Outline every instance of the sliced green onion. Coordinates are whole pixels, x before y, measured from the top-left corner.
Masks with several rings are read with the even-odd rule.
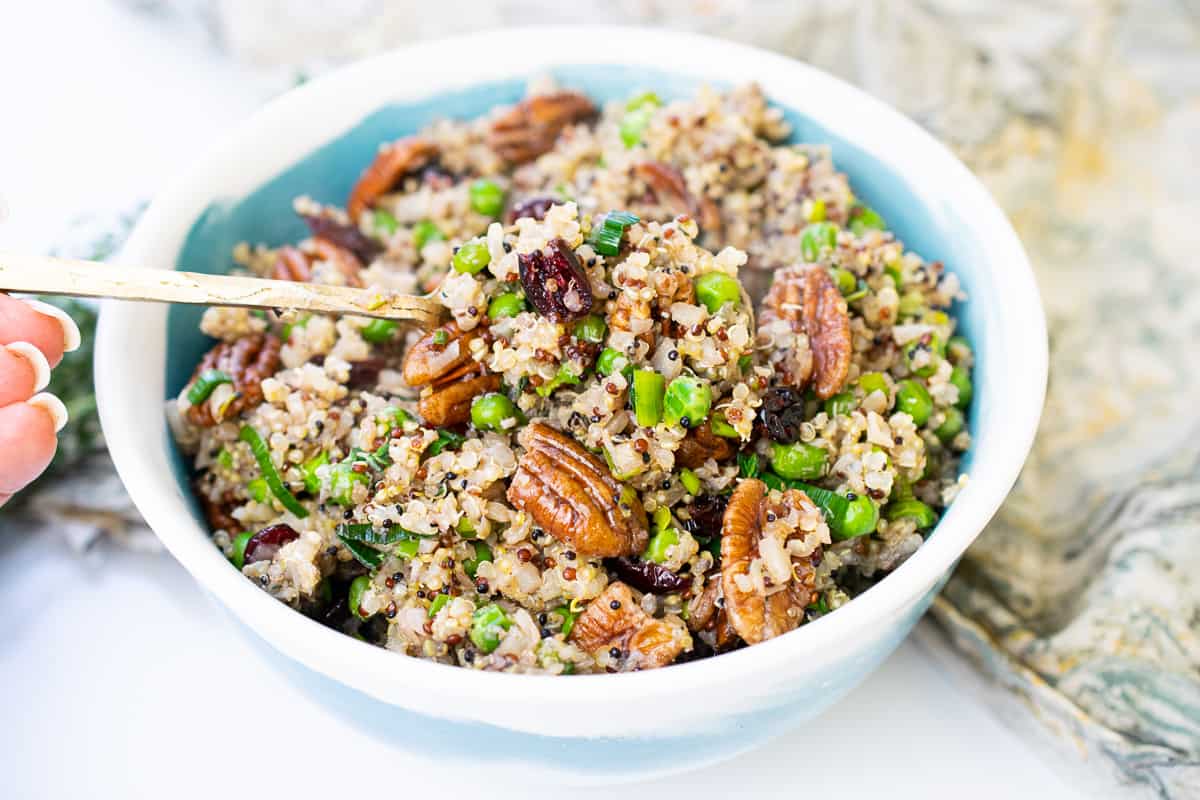
[[[286,341],[290,340],[291,335],[296,328],[305,328],[310,321],[312,315],[303,315],[294,322],[284,324],[281,330],[281,338]]]
[[[885,230],[886,222],[876,211],[862,203],[856,203],[849,210],[850,221],[848,227],[856,236],[860,236],[868,230]]]
[[[463,568],[470,578],[474,578],[476,574],[478,567],[481,563],[493,560],[493,553],[489,545],[483,541],[476,541],[474,544],[474,553],[473,557],[468,559],[463,562]]]
[[[329,454],[323,451],[316,456],[304,462],[301,466],[301,470],[306,490],[311,494],[315,495],[319,493],[320,485],[320,480],[316,473],[318,468],[329,463]]]
[[[285,486],[279,473],[272,460],[268,446],[259,433],[251,426],[247,424],[240,429],[239,439],[248,444],[268,485],[271,492],[280,503],[289,511],[299,518],[306,518],[310,513]]]
[[[592,343],[603,343],[607,330],[607,326],[602,316],[596,315],[588,315],[579,320],[574,327],[575,338]]]
[[[415,556],[419,550],[420,542],[415,538],[401,540],[396,544],[392,551],[396,557],[405,558],[411,558]]]
[[[365,575],[360,575],[351,582],[348,592],[348,604],[351,611],[356,617],[363,620],[367,619],[367,615],[362,614],[360,608],[362,598],[371,583],[370,577]]]
[[[663,413],[663,402],[665,390],[665,380],[662,374],[646,369],[639,369],[634,372],[631,396],[637,424],[643,427],[652,427],[661,421]]]
[[[697,474],[692,470],[688,468],[683,468],[680,472],[679,478],[686,491],[694,496],[699,494],[701,487],[701,481]]]
[[[627,380],[631,379],[633,368],[627,356],[618,350],[611,348],[605,348],[600,354],[596,363],[596,371],[603,376],[608,376],[612,374],[616,371],[616,359],[625,359],[625,364],[620,370]]]
[[[541,397],[547,397],[555,390],[564,385],[578,385],[581,377],[574,372],[569,364],[561,365],[554,378],[541,384],[535,391]]]
[[[622,142],[628,149],[632,149],[641,143],[644,132],[654,114],[654,108],[649,106],[643,106],[626,112],[619,126],[619,134]]]
[[[428,612],[428,617],[433,618],[448,604],[451,598],[449,594],[438,594],[431,603]]]
[[[387,547],[402,541],[413,540],[421,535],[397,526],[393,526],[379,530],[369,523],[344,523],[337,526],[336,533],[339,539],[343,541],[353,541],[376,547]]]
[[[845,295],[844,299],[848,303],[853,303],[867,296],[869,289],[863,281],[858,283],[859,288],[855,291],[849,294]]]
[[[472,617],[472,625],[469,634],[471,640],[483,653],[490,653],[498,647],[502,634],[511,627],[512,622],[502,608],[495,603],[491,603],[476,610]]]
[[[222,447],[216,459],[217,463],[223,468],[229,470],[233,468],[233,457],[232,453],[228,448]]]
[[[819,222],[826,220],[827,207],[824,198],[812,198],[807,218],[809,222]]]
[[[254,532],[247,531],[239,534],[231,540],[232,550],[230,557],[230,561],[240,570],[244,567],[245,561],[245,551],[248,543]]]
[[[802,255],[806,262],[817,262],[823,251],[836,249],[838,230],[837,226],[829,222],[816,222],[808,225],[803,231],[801,237],[801,249]]]
[[[435,456],[446,450],[454,451],[458,449],[466,439],[464,435],[445,429],[437,429],[437,439],[428,446],[424,453],[430,456]]]
[[[587,239],[595,251],[606,256],[614,256],[618,255],[623,237],[627,228],[639,221],[639,216],[623,211],[611,211],[595,221]]]
[[[370,484],[372,478],[367,473],[354,470],[352,462],[344,461],[333,466],[329,473],[329,501],[335,505],[348,506],[353,505],[353,494],[355,485],[360,484],[366,486]]]
[[[709,423],[711,432],[716,435],[725,438],[730,438],[741,439],[740,435],[734,427],[729,423],[721,412],[717,412],[711,415]]]
[[[270,493],[269,487],[265,479],[261,478],[256,478],[247,483],[246,490],[250,498],[259,503],[265,503]]]
[[[207,400],[217,386],[222,384],[233,383],[232,378],[225,372],[213,369],[203,371],[186,393],[187,401],[193,405],[197,405]]]
[[[668,561],[668,551],[680,542],[678,534],[674,529],[668,528],[656,533],[652,536],[641,558],[662,565]]]
[[[759,473],[759,460],[757,454],[750,452],[738,454],[737,459],[739,467],[739,475],[743,478],[750,479],[758,477]]]
[[[569,605],[563,605],[552,610],[551,613],[559,615],[562,619],[561,632],[564,638],[568,637],[573,629],[574,624],[580,613],[572,611]]]
[[[384,559],[384,554],[378,550],[363,543],[350,539],[342,539],[343,544],[355,559],[368,568],[373,570],[378,568]]]
[[[662,100],[654,91],[643,91],[632,96],[626,103],[626,110],[630,111],[645,107],[656,108],[662,106]]]

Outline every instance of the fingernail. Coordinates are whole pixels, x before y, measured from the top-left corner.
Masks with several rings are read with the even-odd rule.
[[[76,324],[66,312],[50,304],[41,301],[25,298],[21,298],[24,302],[38,312],[56,319],[62,327],[64,338],[64,352],[72,352],[80,346],[81,336],[79,329]]]
[[[52,394],[44,392],[35,395],[26,402],[30,405],[41,407],[51,415],[54,421],[56,433],[62,430],[68,420],[68,412],[61,400]]]
[[[46,358],[38,348],[28,342],[14,342],[3,346],[9,351],[29,362],[35,373],[35,381],[34,392],[39,392],[49,384],[50,376],[50,366]]]

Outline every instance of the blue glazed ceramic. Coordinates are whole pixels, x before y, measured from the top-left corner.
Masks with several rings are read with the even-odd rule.
[[[97,346],[97,382],[103,423],[117,467],[138,506],[172,553],[243,625],[271,662],[335,713],[402,747],[445,760],[462,758],[462,741],[471,740],[474,764],[486,753],[497,771],[535,767],[585,781],[626,780],[690,767],[733,755],[816,715],[868,675],[906,635],[1011,486],[1031,443],[1044,393],[1046,358],[1044,318],[1027,259],[1004,216],[965,168],[911,122],[856,90],[810,67],[753,49],[691,35],[608,28],[603,37],[619,46],[582,64],[571,43],[598,30],[538,28],[485,34],[417,46],[358,64],[294,91],[262,111],[152,205],[125,250],[126,261],[208,273],[227,271],[233,246],[241,241],[279,245],[307,234],[290,205],[297,194],[340,205],[380,143],[415,132],[436,117],[473,117],[522,96],[527,78],[547,74],[600,100],[626,98],[632,89],[653,89],[666,99],[691,95],[702,83],[724,87],[755,79],[786,113],[797,141],[827,143],[858,194],[880,211],[907,246],[959,274],[969,298],[955,311],[978,356],[970,428],[976,444],[965,462],[970,481],[921,550],[885,580],[837,612],[778,639],[720,657],[645,673],[564,678],[482,674],[404,658],[331,632],[271,599],[242,578],[211,545],[188,487],[188,468],[165,428],[163,405],[183,387],[200,355],[212,345],[198,332],[198,308],[109,305],[103,312]],[[469,65],[455,57],[464,47],[475,56]]]

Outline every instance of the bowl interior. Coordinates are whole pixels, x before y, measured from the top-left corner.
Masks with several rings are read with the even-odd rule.
[[[230,270],[232,247],[241,242],[276,246],[306,237],[307,227],[292,210],[292,199],[305,194],[322,203],[343,204],[358,176],[381,143],[414,133],[438,118],[468,119],[486,113],[496,105],[517,102],[525,94],[526,78],[516,77],[433,94],[419,101],[384,105],[242,197],[214,202],[194,221],[178,253],[177,269],[215,274]],[[880,212],[905,246],[929,260],[940,260],[959,277],[969,298],[954,307],[960,330],[975,348],[974,397],[968,418],[972,434],[992,429],[988,422],[998,398],[991,379],[1000,344],[995,306],[986,299],[998,297],[999,272],[981,268],[976,256],[986,249],[949,197],[934,194],[870,152],[794,108],[768,97],[785,115],[793,130],[791,141],[830,145],[836,167],[847,174],[856,195]],[[652,89],[665,100],[690,97],[703,85],[728,88],[714,82],[659,69],[574,64],[549,70],[560,84],[582,90],[598,101],[623,100],[635,89]],[[213,343],[197,328],[202,311],[199,307],[174,305],[168,312],[166,395],[174,398],[189,380],[197,361]],[[174,475],[199,525],[204,519],[188,488],[191,466],[167,432]],[[968,472],[976,447],[988,445],[977,436],[962,463]]]

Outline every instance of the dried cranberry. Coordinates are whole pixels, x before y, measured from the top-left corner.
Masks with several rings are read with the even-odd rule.
[[[683,591],[689,585],[689,581],[659,564],[630,557],[621,557],[607,560],[607,565],[626,583],[642,592],[655,593],[663,593]]]
[[[299,538],[299,533],[287,524],[276,524],[263,529],[253,535],[246,544],[244,559],[246,564],[273,558],[280,548],[284,545]]]
[[[377,384],[379,375],[385,365],[385,361],[381,358],[369,358],[361,361],[351,362],[347,384],[348,388],[357,389],[374,388]]]
[[[545,249],[519,255],[519,273],[527,298],[537,311],[556,322],[564,322],[582,318],[592,309],[593,297],[587,276],[570,246],[560,238],[549,241]]]
[[[368,264],[384,249],[381,245],[367,236],[354,225],[341,222],[329,216],[303,214],[302,217],[314,236],[323,238],[351,252],[364,264]]]
[[[510,207],[506,215],[506,224],[513,224],[517,219],[527,217],[540,221],[544,219],[545,215],[552,206],[560,201],[556,197],[546,196],[535,196],[516,203]]]
[[[728,497],[723,495],[705,495],[696,499],[687,509],[690,515],[688,519],[680,519],[680,524],[683,529],[698,539],[708,539],[720,535],[724,514],[728,501]]]
[[[795,443],[799,438],[801,424],[805,421],[803,396],[795,389],[783,387],[769,389],[764,395],[758,413],[758,419],[765,429],[768,435],[773,441],[785,444]]]

